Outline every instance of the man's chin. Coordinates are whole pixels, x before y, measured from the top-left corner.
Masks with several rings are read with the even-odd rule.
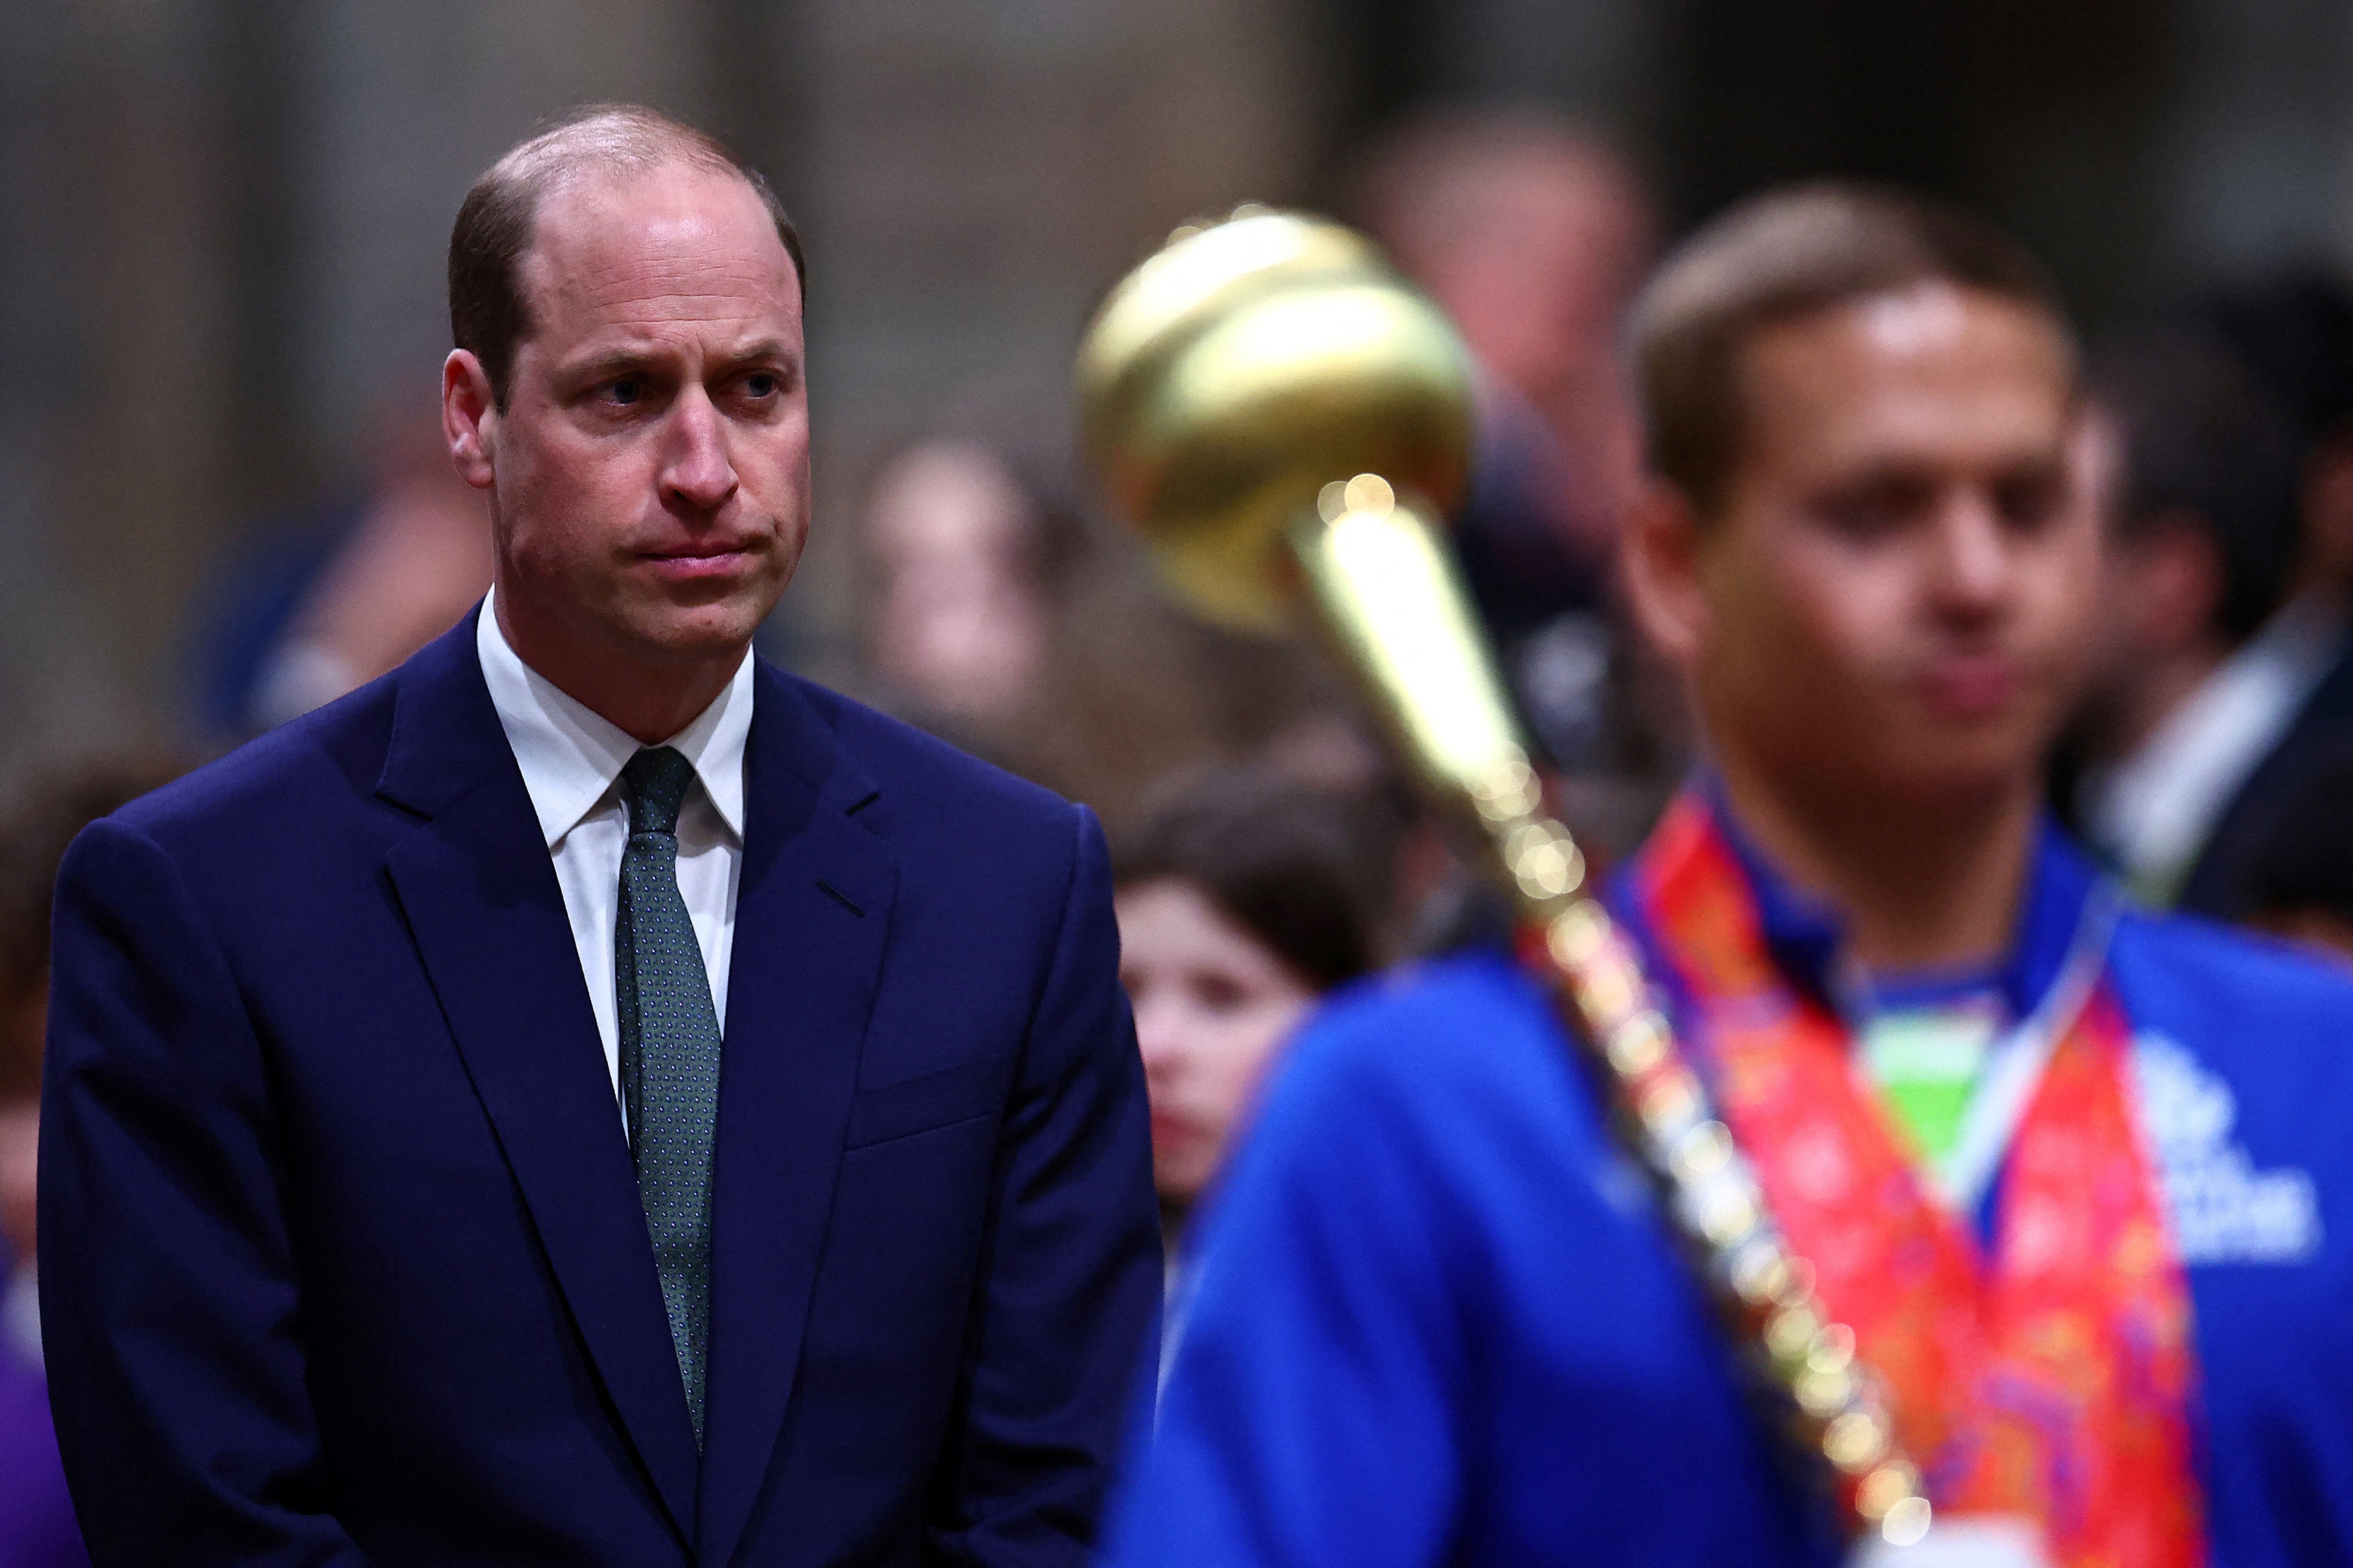
[[[632,620],[633,639],[654,659],[682,664],[700,664],[742,651],[751,641],[769,607],[758,600],[730,599],[707,605],[649,606]]]
[[[2038,779],[2042,762],[2041,750],[2022,748],[2014,742],[1987,738],[1980,743],[1930,742],[1918,748],[1894,769],[1886,784],[1926,809],[1967,811],[1974,805],[2008,800]]]

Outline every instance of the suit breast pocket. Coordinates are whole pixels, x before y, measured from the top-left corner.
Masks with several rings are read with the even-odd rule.
[[[1003,1104],[1008,1060],[1000,1055],[860,1091],[853,1101],[845,1150],[862,1149],[963,1121],[996,1114]]]

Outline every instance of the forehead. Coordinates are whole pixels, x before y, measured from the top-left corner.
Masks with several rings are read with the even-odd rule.
[[[1205,887],[1188,876],[1165,875],[1142,879],[1116,888],[1114,899],[1131,958],[1155,957],[1198,963],[1212,962],[1272,971],[1277,962],[1258,940],[1223,910]]]
[[[2074,401],[2073,354],[2058,325],[2041,310],[1989,293],[1937,283],[1844,303],[1764,329],[1752,339],[1739,363],[1744,416],[1743,467],[1820,470],[1888,461],[2000,462],[2047,457],[2063,446]]]
[[[1530,234],[1572,240],[1597,252],[1587,259],[1594,268],[1618,259],[1617,251],[1638,249],[1646,237],[1647,219],[1639,192],[1601,154],[1571,148],[1534,147],[1506,149],[1469,156],[1432,173],[1430,186],[1408,200],[1400,226],[1408,247],[1438,258],[1503,245],[1520,245]]]
[[[587,172],[563,181],[542,197],[521,271],[536,336],[555,349],[599,332],[658,332],[696,326],[775,328],[799,322],[799,286],[772,216],[748,182],[732,174],[674,163],[643,172]]]

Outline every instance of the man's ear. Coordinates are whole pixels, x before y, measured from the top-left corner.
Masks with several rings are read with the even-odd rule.
[[[1695,659],[1706,634],[1707,606],[1701,577],[1699,522],[1690,500],[1679,488],[1655,478],[1648,479],[1629,510],[1621,537],[1621,563],[1634,618],[1661,655],[1678,668],[1687,668]]]
[[[494,481],[495,431],[498,415],[491,382],[478,357],[469,351],[456,348],[445,361],[441,389],[444,432],[456,470],[467,483],[478,489],[489,489]]]

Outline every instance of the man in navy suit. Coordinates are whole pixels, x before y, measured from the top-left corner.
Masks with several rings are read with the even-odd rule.
[[[477,183],[454,230],[444,425],[459,471],[489,497],[498,565],[486,606],[391,675],[92,826],[60,876],[40,1196],[42,1304],[60,1446],[93,1559],[104,1565],[1080,1563],[1159,1287],[1143,1080],[1120,991],[1103,838],[1090,815],[754,658],[750,640],[792,574],[806,534],[807,430],[797,240],[763,181],[708,138],[645,110],[592,110],[518,147]]]

